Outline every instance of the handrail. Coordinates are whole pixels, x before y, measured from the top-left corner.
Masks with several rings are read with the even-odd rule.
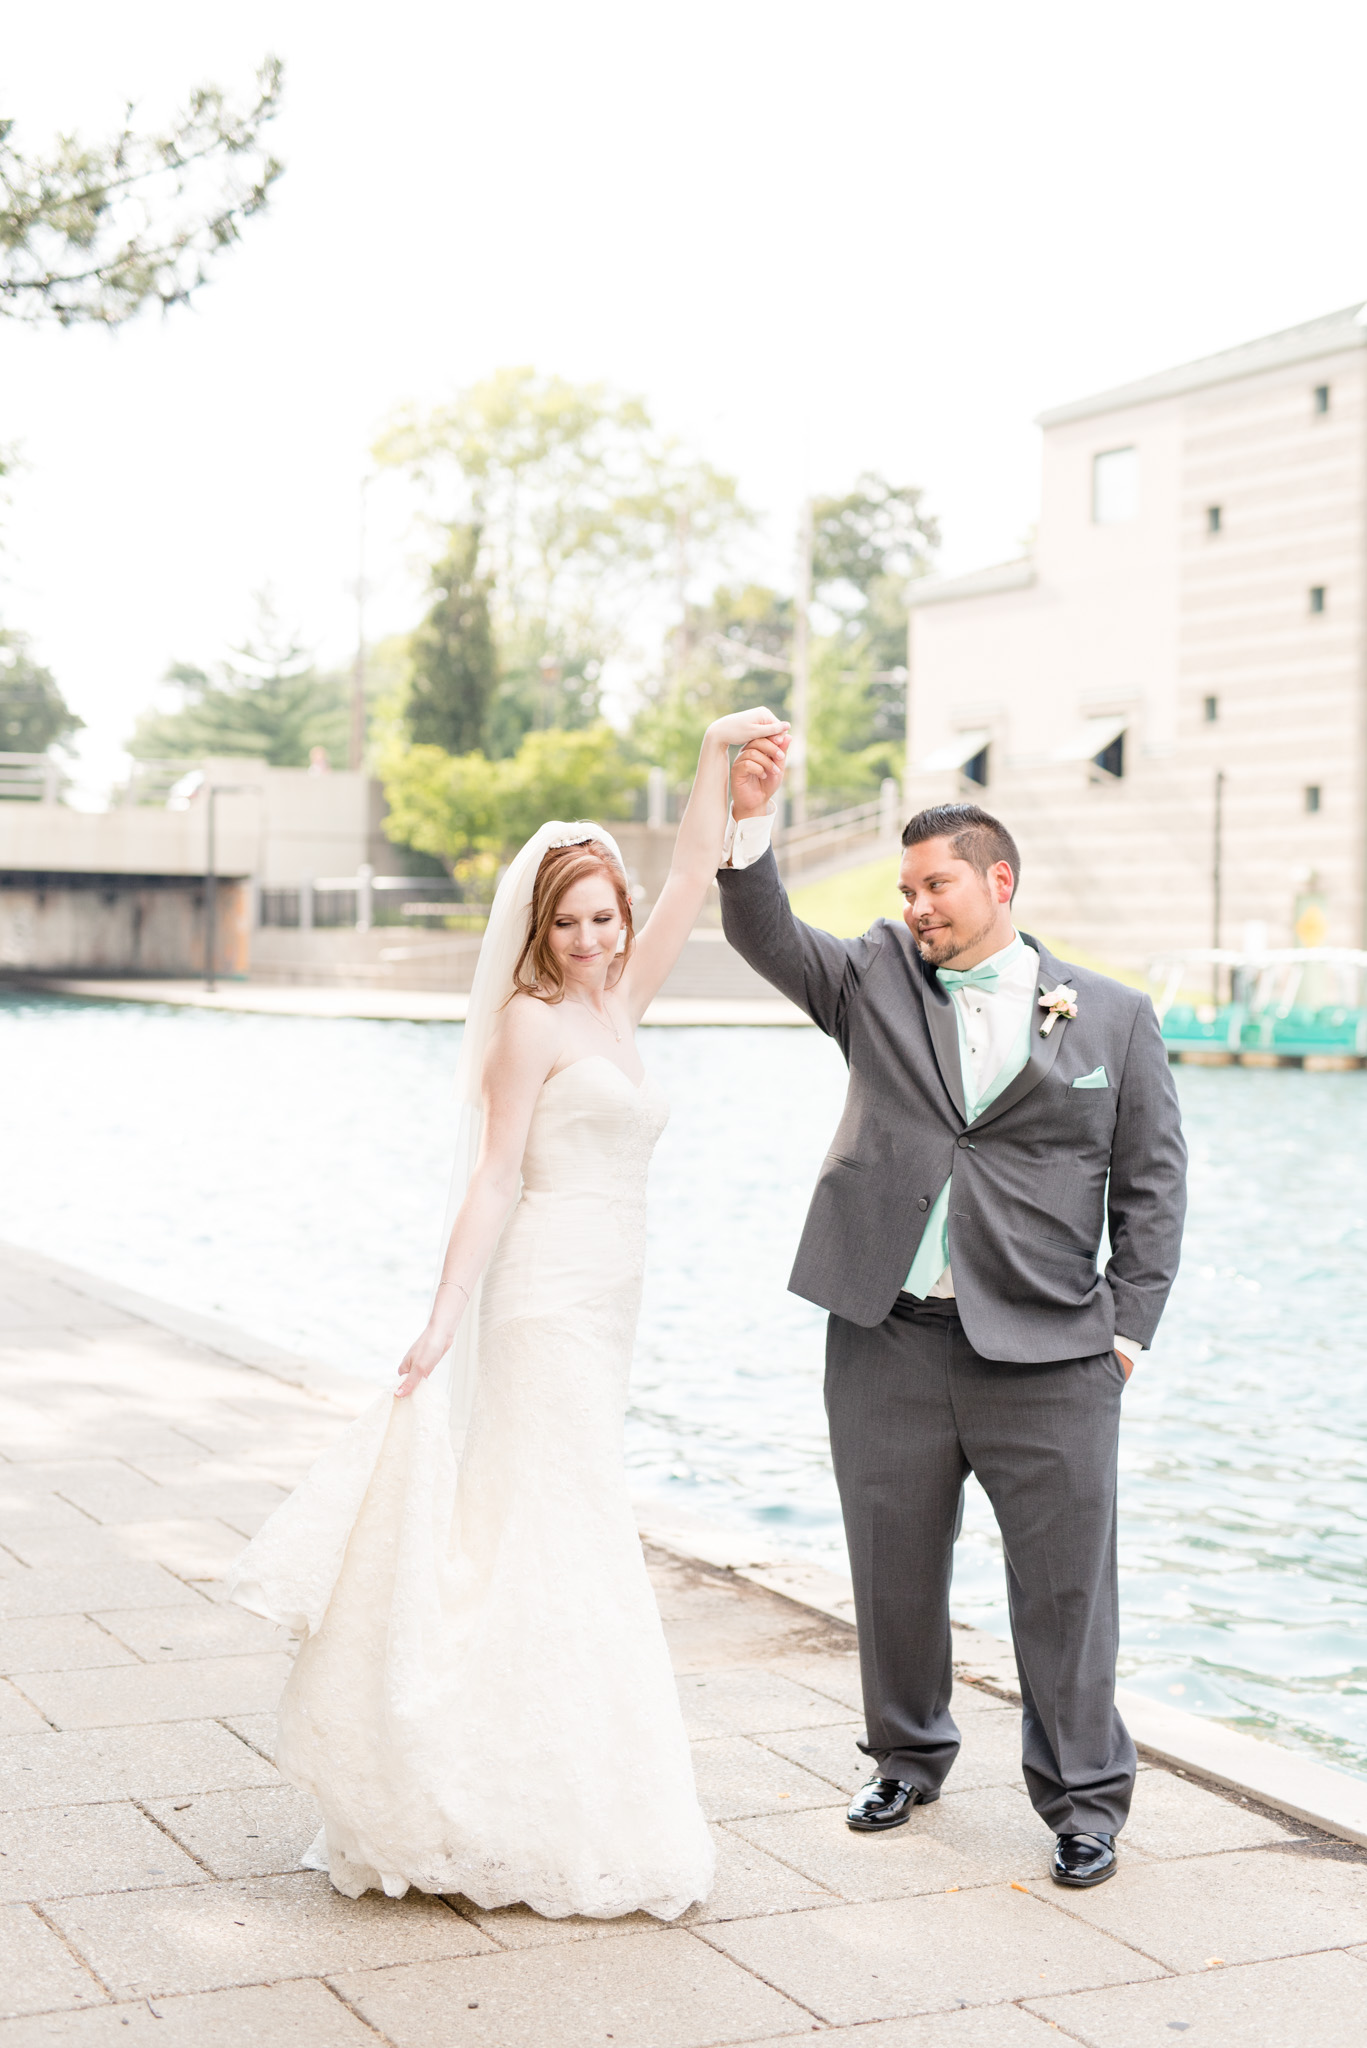
[[[50,753],[0,752],[0,800],[14,800],[56,804],[59,800],[63,778],[61,767]]]

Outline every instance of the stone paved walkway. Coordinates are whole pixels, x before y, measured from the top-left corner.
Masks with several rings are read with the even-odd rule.
[[[844,1795],[860,1778],[857,1676],[847,1629],[727,1574],[656,1553],[653,1566],[720,1859],[715,1895],[680,1924],[545,1922],[520,1909],[485,1914],[460,1899],[346,1900],[294,1865],[315,1824],[306,1803],[271,1767],[273,1706],[288,1660],[276,1631],[222,1601],[221,1574],[252,1531],[348,1414],[344,1390],[311,1391],[175,1335],[10,1255],[0,1263],[0,1834],[0,2048],[147,2043],[169,2048],[545,2048],[684,2048],[825,2038],[852,2048],[1041,2048],[1052,2038],[1131,2048],[1188,2033],[1201,2048],[1361,2048],[1367,2037],[1367,1855],[1159,1768],[1143,1770],[1119,1877],[1096,1893],[1060,1893],[1044,1876],[1049,1838],[1031,1812],[1018,1774],[1016,1711],[984,1690],[958,1689],[964,1748],[943,1799],[888,1838],[853,1837],[841,1823]]]

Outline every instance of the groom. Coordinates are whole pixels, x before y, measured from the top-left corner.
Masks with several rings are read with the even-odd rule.
[[[917,814],[902,833],[902,923],[879,919],[861,939],[837,939],[794,918],[767,842],[784,763],[781,743],[752,742],[733,765],[733,820],[719,877],[725,935],[734,948],[839,1044],[851,1072],[844,1113],[818,1179],[789,1287],[829,1311],[825,1404],[852,1568],[872,1777],[847,1813],[850,1828],[874,1832],[903,1824],[914,1804],[934,1802],[957,1753],[948,1595],[963,1480],[973,1471],[990,1497],[1001,1532],[1023,1709],[1023,1770],[1033,1806],[1057,1837],[1050,1870],[1058,1883],[1086,1887],[1110,1878],[1134,1783],[1135,1749],[1113,1702],[1117,1646],[1116,1469],[1121,1394],[1135,1360],[1152,1339],[1178,1267],[1186,1154],[1166,1055],[1149,999],[1101,975],[1063,963],[1011,922],[1020,858],[1005,826],[975,805],[942,805]],[[1111,1258],[1096,1269],[1103,1224],[1109,1226]]]

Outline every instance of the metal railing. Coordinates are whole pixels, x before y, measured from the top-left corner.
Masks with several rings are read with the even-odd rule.
[[[887,777],[875,799],[795,825],[780,827],[774,834],[775,853],[780,870],[786,877],[797,869],[821,865],[875,842],[895,846],[899,834],[900,792],[895,780]]]
[[[13,800],[52,804],[59,802],[65,779],[61,766],[51,754],[0,752],[0,800]]]

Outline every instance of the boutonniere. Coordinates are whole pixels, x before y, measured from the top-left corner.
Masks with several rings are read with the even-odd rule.
[[[1077,1015],[1077,990],[1061,984],[1052,990],[1042,992],[1039,997],[1039,1006],[1048,1012],[1040,1027],[1040,1036],[1048,1036],[1058,1018],[1075,1019]]]

